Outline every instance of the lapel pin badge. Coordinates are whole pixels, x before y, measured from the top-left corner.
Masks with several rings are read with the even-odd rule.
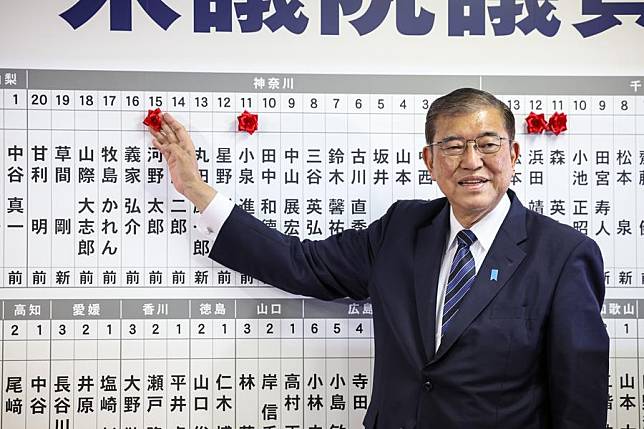
[[[499,271],[498,269],[492,269],[490,272],[490,281],[498,281],[498,277]]]

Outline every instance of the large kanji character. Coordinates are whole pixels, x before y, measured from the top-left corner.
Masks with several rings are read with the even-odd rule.
[[[517,25],[521,29],[524,34],[528,34],[535,29],[547,37],[552,37],[557,34],[561,24],[561,21],[553,15],[550,19],[548,17],[556,8],[547,0],[540,4],[538,0],[525,0],[525,5],[527,10],[528,16],[521,20]]]
[[[304,6],[299,0],[293,0],[289,1],[285,0],[273,0],[275,12],[265,20],[265,23],[273,33],[282,26],[288,29],[292,33],[301,35],[307,27],[309,18],[299,10]]]
[[[79,28],[95,15],[105,4],[108,0],[79,0],[78,2],[59,15],[75,29]],[[161,0],[136,0],[143,9],[154,21],[154,22],[165,30],[181,16],[173,10]],[[132,31],[132,0],[110,0],[110,29],[113,31]]]
[[[516,0],[500,0],[500,4],[497,6],[489,6],[488,10],[495,36],[501,36],[513,34],[516,27],[516,17],[522,15],[523,11],[523,4],[519,3],[516,3]]]
[[[573,24],[574,26],[584,38],[596,35],[622,23],[615,15],[640,15],[636,22],[639,26],[644,26],[644,2],[617,2],[605,3],[601,0],[582,0],[582,15],[599,15],[595,18],[581,23]]]
[[[434,19],[434,14],[421,7],[420,13],[416,16],[416,0],[396,0],[396,25],[399,32],[406,35],[421,35],[428,34],[433,27]],[[357,12],[362,5],[362,0],[330,0],[322,2],[321,8],[321,34],[328,35],[339,35],[339,26],[340,8],[343,16],[348,16]],[[392,0],[372,0],[363,15],[349,22],[361,36],[374,31],[384,20],[389,12]]]
[[[339,25],[340,7],[342,10],[342,16],[348,16],[354,14],[359,10],[362,4],[362,0],[329,0],[321,2],[321,34],[326,35],[339,35]]]
[[[426,35],[432,30],[434,22],[434,14],[421,7],[418,17],[415,13],[416,7],[416,0],[398,0],[396,3],[396,24],[398,32],[405,35]]]
[[[385,19],[389,11],[391,3],[391,0],[371,0],[370,5],[362,16],[350,21],[351,24],[361,36],[369,33],[376,29]]]
[[[211,27],[220,32],[232,32],[232,0],[194,0],[194,32],[210,32]],[[213,12],[211,6],[214,2],[215,7]]]
[[[255,32],[260,30],[264,24],[273,32],[282,27],[287,28],[291,33],[300,34],[306,29],[309,19],[300,10],[304,5],[298,0],[247,0],[243,3],[239,2],[235,4],[235,9],[242,32]],[[275,12],[264,20],[264,14],[268,12],[272,1]]]
[[[257,32],[262,28],[264,21],[263,14],[269,11],[271,0],[246,0],[244,3],[235,3],[235,9],[242,33],[251,32]],[[240,18],[245,17],[245,20]]]
[[[561,21],[554,16],[548,17],[556,8],[547,0],[540,4],[538,0],[524,0],[527,16],[517,23],[515,19],[523,14],[523,5],[515,0],[501,0],[498,6],[489,6],[488,10],[495,35],[511,35],[518,26],[525,35],[536,29],[543,34],[549,37],[554,36],[559,30]],[[464,36],[466,31],[471,35],[485,35],[485,0],[451,0],[449,4],[449,36]],[[465,6],[469,6],[469,14],[465,16]]]
[[[485,0],[451,0],[448,4],[448,32],[449,36],[464,36],[466,30],[471,35],[485,35]],[[465,9],[466,5],[469,9],[469,14],[465,16]]]

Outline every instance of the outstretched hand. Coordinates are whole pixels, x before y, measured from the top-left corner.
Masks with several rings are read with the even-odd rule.
[[[190,200],[196,206],[199,211],[203,211],[215,196],[216,191],[202,180],[197,163],[194,145],[189,134],[183,125],[168,113],[164,113],[161,129],[158,133],[149,126],[149,131],[153,137],[152,143],[162,154],[168,165],[168,169],[173,183],[177,191]]]

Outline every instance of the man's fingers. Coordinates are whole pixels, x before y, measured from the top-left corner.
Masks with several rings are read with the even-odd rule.
[[[159,142],[160,141],[156,138],[155,138],[153,139],[152,140],[152,145],[156,148],[163,153],[164,152],[164,148],[163,144]]]
[[[168,143],[178,143],[178,139],[173,130],[168,124],[164,122],[161,126],[163,135],[164,135]]]
[[[162,145],[156,139],[151,142],[162,154],[165,159],[169,162],[174,159],[180,158],[182,150],[178,145],[172,144],[168,144]]]
[[[166,149],[170,146],[160,143],[156,138],[152,140],[152,144],[155,148],[159,150],[165,159],[167,160],[168,154],[168,150]]]
[[[149,131],[153,138],[153,142],[155,140],[161,145],[167,144],[167,140],[164,134],[156,131],[151,128],[150,127]]]
[[[170,114],[165,112],[163,115],[163,124],[165,125],[167,124],[172,130],[178,140],[180,144],[191,145],[190,137],[185,127]]]
[[[148,126],[148,131],[152,137],[162,144],[166,144],[167,140],[165,134],[160,131],[157,131],[150,126]]]

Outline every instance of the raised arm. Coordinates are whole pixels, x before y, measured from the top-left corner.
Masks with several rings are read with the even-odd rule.
[[[373,260],[383,236],[385,222],[381,219],[374,222],[365,231],[348,230],[320,241],[300,240],[296,237],[290,237],[270,228],[236,206],[216,233],[210,257],[230,268],[247,274],[289,292],[326,299],[334,299],[348,296],[358,299],[369,297],[368,282],[371,273]],[[188,132],[176,119],[166,113],[163,117],[162,129],[159,133],[150,128],[154,146],[160,150],[167,162],[169,171],[175,188],[195,205],[200,212],[206,211],[206,216],[218,202],[211,203],[217,193],[214,189],[203,181],[199,173],[194,147]]]

